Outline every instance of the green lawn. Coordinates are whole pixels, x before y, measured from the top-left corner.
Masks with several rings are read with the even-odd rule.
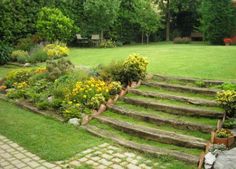
[[[99,64],[107,64],[115,60],[125,59],[129,54],[135,53],[139,53],[147,57],[149,61],[148,71],[152,73],[157,73],[165,75],[172,75],[205,78],[215,79],[232,80],[236,80],[236,46],[212,46],[198,43],[194,44],[181,45],[177,45],[169,43],[156,43],[148,45],[134,45],[108,49],[90,48],[72,48],[69,59],[74,63],[78,65],[82,65],[95,66]]]
[[[77,129],[72,126],[58,122],[52,119],[44,117],[22,109],[11,104],[6,102],[0,101],[0,133],[10,139],[16,142],[30,151],[38,155],[45,160],[54,161],[66,159],[85,149],[101,144],[105,141],[104,140],[89,134],[89,133],[82,129]]]

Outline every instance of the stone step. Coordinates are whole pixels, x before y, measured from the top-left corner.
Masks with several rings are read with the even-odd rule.
[[[160,93],[154,92],[144,91],[137,89],[129,89],[129,93],[133,93],[134,94],[143,96],[147,97],[156,98],[165,99],[174,100],[178,101],[185,102],[196,105],[211,106],[215,107],[218,106],[217,102],[215,101],[204,99],[193,98],[184,96],[180,96],[169,94]]]
[[[214,96],[221,90],[215,89],[203,88],[187,86],[175,84],[170,84],[162,82],[161,82],[146,81],[142,82],[142,84],[148,86],[153,87],[164,88],[169,90],[176,91],[188,92],[202,94],[207,95]]]
[[[181,77],[171,76],[165,76],[157,74],[154,74],[153,77],[154,80],[170,81],[172,80],[174,81],[178,81],[186,83],[195,83],[195,84],[200,81],[200,82],[204,82],[207,86],[214,85],[221,85],[225,82],[221,80],[206,79],[192,78]],[[236,84],[235,80],[234,82],[233,80],[231,83],[235,83]]]
[[[203,139],[197,138],[192,136],[188,136],[181,134],[177,134],[173,132],[156,129],[148,127],[141,126],[139,125],[135,125],[125,122],[108,117],[102,116],[98,116],[94,118],[104,123],[114,126],[113,127],[121,129],[126,132],[131,134],[135,134],[142,138],[148,139],[156,141],[163,143],[172,144],[179,146],[191,148],[205,149],[206,141]]]
[[[189,116],[204,117],[217,118],[222,118],[223,116],[223,112],[221,112],[210,110],[204,110],[195,108],[191,108],[178,106],[168,104],[164,104],[156,102],[150,101],[145,101],[141,99],[137,99],[126,97],[125,96],[122,100],[127,103],[135,105],[138,105],[146,108],[150,108],[156,110],[166,112],[172,114],[182,115]]]
[[[159,117],[158,115],[154,115],[128,110],[124,108],[117,106],[113,105],[108,108],[114,112],[131,117],[156,124],[156,125],[160,125],[167,124],[172,126],[176,128],[189,130],[200,131],[205,133],[209,133],[214,130],[214,127],[206,125],[192,123],[190,122],[186,122],[174,119],[170,119]]]
[[[127,140],[117,135],[94,126],[88,125],[82,127],[84,128],[84,129],[93,134],[100,137],[112,140],[113,141],[116,143],[125,147],[133,149],[141,152],[148,153],[159,156],[161,155],[173,157],[178,160],[183,161],[188,163],[197,165],[197,164],[199,160],[198,156],[192,155],[178,151],[161,148],[156,147],[145,144],[135,143],[137,142]]]

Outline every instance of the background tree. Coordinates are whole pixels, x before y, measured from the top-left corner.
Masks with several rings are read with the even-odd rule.
[[[37,30],[37,31],[41,37],[48,41],[55,41],[57,40],[66,42],[70,40],[75,34],[75,30],[74,21],[67,17],[63,15],[63,14],[59,9],[55,8],[49,8],[45,7],[41,9],[38,15],[38,18],[36,26]]]
[[[100,32],[101,34],[101,39],[103,39],[103,32],[109,29],[109,27],[113,25],[118,16],[118,12],[120,7],[120,0],[86,0],[86,2],[84,4],[84,14],[86,17],[85,24],[86,22],[87,27],[86,29],[93,33],[96,32]]]
[[[218,1],[212,0],[202,0],[201,9],[200,8],[201,14],[201,29],[204,34],[206,40],[207,40],[212,44],[223,44],[223,39],[230,36],[235,25],[235,9],[233,8],[232,1],[230,0],[216,0]]]

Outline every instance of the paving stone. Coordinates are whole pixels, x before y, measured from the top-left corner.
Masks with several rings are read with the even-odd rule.
[[[103,165],[99,165],[99,167],[98,165],[96,169],[107,169],[107,166]]]
[[[44,166],[40,166],[35,169],[48,169],[48,168]]]
[[[115,153],[117,154],[113,155],[119,158],[125,158],[126,156],[125,155],[120,153]]]
[[[112,162],[106,160],[106,159],[102,159],[101,158],[100,163],[106,166],[108,166],[112,164]]]
[[[111,166],[111,168],[116,169],[123,169],[125,168],[117,164],[115,164]]]
[[[100,157],[102,157],[109,160],[113,158],[114,157],[108,154],[104,154]]]
[[[43,163],[43,165],[49,168],[52,168],[56,166],[57,165],[53,164],[46,162],[47,163]]]
[[[150,167],[145,164],[143,164],[139,165],[140,168],[145,169],[151,169],[151,167]]]
[[[133,164],[128,164],[127,167],[129,169],[141,169],[141,168]]]
[[[39,163],[34,161],[31,161],[26,164],[34,168],[40,166],[40,164]]]
[[[133,153],[129,153],[128,152],[124,153],[125,156],[130,157],[135,157],[135,154]]]
[[[86,154],[93,152],[95,150],[91,149],[87,149],[89,150],[86,150],[81,153]]]
[[[97,162],[97,160],[98,162],[101,158],[97,156],[95,157],[91,157],[92,160]]]
[[[120,163],[122,160],[118,158],[115,158],[111,160],[116,163]]]
[[[101,147],[101,148],[109,146],[109,144],[107,143],[105,143],[98,146]]]
[[[80,162],[75,160],[76,161],[72,161],[68,164],[75,166],[79,166],[80,164]]]

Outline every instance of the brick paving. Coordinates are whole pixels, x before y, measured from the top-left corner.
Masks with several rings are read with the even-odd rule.
[[[82,152],[77,154],[69,160],[54,162],[56,163],[50,163],[42,159],[26,150],[17,144],[11,141],[5,137],[0,135],[0,169],[61,169],[65,168],[70,169],[74,169],[86,165],[90,166],[90,168],[99,169],[146,169],[159,168],[163,169],[168,168],[169,163],[162,164],[146,159],[140,155],[132,152],[128,152],[128,151],[122,148],[106,143],[100,145],[86,150]]]

